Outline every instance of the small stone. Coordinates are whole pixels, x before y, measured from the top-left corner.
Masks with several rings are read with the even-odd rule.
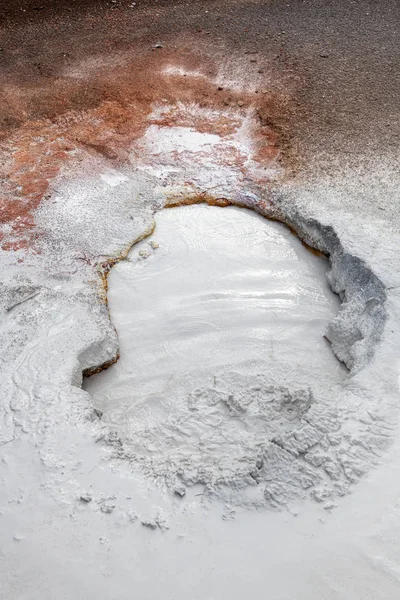
[[[92,501],[92,497],[88,494],[85,494],[80,496],[79,500],[84,503],[90,503]]]
[[[111,500],[115,499],[115,496],[110,496],[109,498],[105,498],[99,502],[101,512],[108,514],[112,513],[115,507],[115,504],[112,504]]]
[[[133,523],[138,519],[138,515],[134,510],[130,510],[127,512],[127,516],[130,522]]]
[[[244,106],[244,102],[242,101],[238,101],[238,103],[237,103],[239,107],[243,107]]]
[[[142,520],[141,523],[143,526],[153,530],[157,529],[157,523],[154,521],[146,520]]]
[[[174,492],[177,495],[181,497],[184,497],[186,494],[186,489],[183,485],[179,485],[175,487]]]
[[[329,56],[329,54],[325,52],[321,53],[320,52],[320,57],[323,58],[328,58]]]
[[[150,245],[153,249],[157,249],[159,248],[159,244],[157,242],[153,241],[152,242],[151,240]]]
[[[260,475],[258,470],[254,470],[250,472],[250,475],[258,485],[259,481],[260,483]]]
[[[162,47],[164,46],[160,43],[158,43],[154,45],[153,48],[158,49],[164,48]]]

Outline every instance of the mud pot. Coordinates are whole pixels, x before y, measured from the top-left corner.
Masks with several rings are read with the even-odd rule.
[[[48,598],[218,600],[265,596],[274,600],[399,600],[400,477],[399,378],[400,334],[399,213],[400,133],[400,3],[396,0],[374,2],[270,0],[211,1],[127,0],[0,0],[0,595],[12,600]]]

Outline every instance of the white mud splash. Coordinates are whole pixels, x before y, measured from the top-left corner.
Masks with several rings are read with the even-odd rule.
[[[343,381],[346,371],[334,356],[324,336],[328,323],[339,310],[339,299],[330,290],[326,276],[329,266],[328,260],[314,255],[284,226],[267,220],[248,210],[200,205],[167,210],[157,215],[155,235],[133,248],[128,259],[114,268],[109,279],[109,300],[111,315],[119,336],[121,357],[116,365],[85,382],[85,388],[92,396],[95,404],[123,444],[124,454],[183,495],[188,484],[204,483],[209,491],[226,494],[249,486],[252,503],[274,502],[274,490],[267,485],[274,463],[301,457],[311,461],[311,450],[327,444],[327,433],[338,429],[330,404],[332,389]],[[308,488],[320,481],[320,476],[305,466],[284,486]]]

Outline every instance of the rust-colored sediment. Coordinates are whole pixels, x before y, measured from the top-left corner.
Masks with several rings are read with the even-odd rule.
[[[113,358],[108,361],[105,362],[98,366],[88,368],[83,371],[82,374],[83,377],[89,377],[96,374],[100,373],[102,371],[107,369],[114,364],[119,360],[120,356],[119,352],[117,352],[117,353]]]
[[[173,107],[180,103],[221,111],[218,117],[180,115],[179,125],[196,128],[200,132],[227,136],[234,132],[237,122],[223,113],[232,108],[240,112],[252,107],[259,118],[259,128],[254,137],[254,159],[261,163],[290,155],[283,124],[290,111],[289,95],[277,89],[261,94],[261,89],[245,92],[216,84],[213,79],[218,72],[218,65],[215,59],[193,48],[186,42],[167,44],[168,48],[154,49],[145,37],[123,45],[122,51],[112,42],[127,27],[128,17],[108,11],[105,17],[113,27],[106,30],[99,16],[84,15],[80,27],[75,20],[70,30],[72,40],[66,37],[62,19],[54,22],[61,32],[60,37],[48,38],[45,46],[39,46],[39,40],[35,38],[41,68],[28,70],[16,63],[14,76],[10,49],[5,49],[10,68],[0,72],[1,93],[0,140],[0,177],[2,184],[0,195],[0,243],[3,250],[29,248],[38,252],[40,232],[36,230],[34,214],[39,205],[48,199],[54,182],[64,165],[80,159],[83,151],[101,156],[115,165],[127,163],[131,146],[144,132],[149,123],[149,116],[155,103]],[[75,36],[82,53],[73,61],[64,58],[61,65],[52,64],[58,43],[70,49]],[[176,114],[172,111],[153,123],[166,127],[176,125]],[[99,34],[96,51],[106,43],[105,35],[111,40],[106,52],[94,54],[93,39],[97,29]],[[90,29],[90,44],[82,37],[85,24]],[[28,33],[37,26],[24,23]],[[234,162],[239,157],[228,155],[225,160]]]
[[[187,206],[205,203],[211,206],[224,207],[234,205],[234,203],[228,199],[224,198],[217,198],[212,196],[206,192],[201,192],[197,193],[193,193],[192,195],[174,195],[167,199],[165,206],[165,208],[173,208],[183,206]]]
[[[83,151],[100,156],[113,163],[126,163],[130,145],[145,131],[153,102],[194,104],[221,110],[220,119],[198,118],[194,126],[188,116],[186,126],[227,137],[235,124],[221,114],[224,109],[234,107],[239,111],[254,108],[259,124],[253,159],[260,161],[282,160],[287,174],[302,172],[302,177],[314,176],[316,168],[330,177],[338,165],[352,164],[357,171],[374,153],[399,154],[399,79],[393,76],[398,70],[400,52],[396,34],[399,12],[398,0],[385,0],[374,12],[364,10],[362,4],[339,0],[335,2],[298,2],[249,0],[197,1],[142,0],[138,2],[101,0],[0,0],[0,226],[0,245],[5,251],[26,248],[39,252],[34,214],[37,207],[48,198],[54,182],[64,165],[81,159]],[[241,92],[231,82],[243,83]],[[166,116],[159,125],[168,126]]]
[[[35,230],[34,211],[46,197],[51,185],[65,163],[76,160],[76,153],[83,149],[106,158],[113,164],[123,164],[127,162],[132,143],[141,136],[148,125],[148,119],[153,103],[161,101],[173,106],[178,102],[194,103],[215,109],[226,109],[225,95],[217,92],[217,87],[205,78],[198,81],[196,77],[184,82],[181,77],[163,76],[158,60],[155,71],[148,75],[158,82],[145,88],[146,81],[137,76],[137,65],[131,68],[123,67],[124,75],[121,80],[115,75],[114,95],[116,99],[102,101],[97,107],[84,111],[71,111],[54,120],[26,121],[19,129],[9,132],[9,138],[2,143],[4,161],[0,169],[0,176],[4,181],[0,203],[0,222],[10,224],[10,229],[1,239],[3,250],[29,247],[35,247]],[[281,136],[269,126],[261,125],[257,136],[254,140],[255,150],[254,159],[261,162],[274,160],[281,151],[280,143]],[[206,121],[203,117],[198,123],[194,118],[186,126],[194,127],[201,132],[229,135],[235,123],[222,114],[219,119]],[[177,124],[176,115],[154,122],[165,127]],[[238,162],[240,157],[232,155],[232,148],[226,162]],[[257,107],[257,99],[246,97],[248,105]],[[235,104],[237,97],[229,91],[229,103]]]

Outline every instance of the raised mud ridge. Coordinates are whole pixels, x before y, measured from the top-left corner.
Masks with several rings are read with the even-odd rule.
[[[296,232],[299,237],[311,247],[320,251],[329,258],[331,269],[328,278],[332,290],[340,296],[341,306],[339,313],[330,323],[326,336],[336,357],[345,364],[349,371],[356,372],[364,367],[372,359],[376,345],[380,341],[387,318],[385,304],[387,297],[384,285],[368,266],[365,262],[345,251],[333,227],[321,224],[317,220],[304,217],[295,209],[282,214],[279,209],[276,217]],[[280,202],[275,202],[278,207]]]

